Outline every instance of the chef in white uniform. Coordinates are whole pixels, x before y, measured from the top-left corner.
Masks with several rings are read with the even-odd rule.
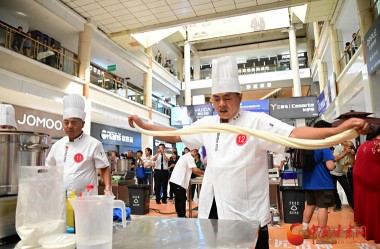
[[[285,148],[281,145],[242,134],[212,133],[204,133],[192,135],[167,137],[158,138],[168,142],[184,142],[186,146],[194,148],[205,146],[207,152],[208,162],[199,201],[199,218],[215,218],[231,220],[253,220],[260,221],[261,225],[258,236],[256,247],[262,249],[269,248],[269,237],[267,225],[270,221],[269,182],[267,164],[267,151],[272,151],[284,154]],[[366,133],[369,125],[361,119],[350,119],[338,127],[333,128],[317,129],[310,127],[293,127],[263,113],[256,113],[240,110],[240,103],[242,99],[241,86],[238,77],[238,70],[235,58],[228,56],[213,61],[212,68],[212,101],[218,115],[205,117],[195,122],[191,126],[207,125],[225,123],[254,130],[262,130],[286,136],[307,139],[322,139],[342,132],[348,129],[355,128],[360,133]],[[174,130],[174,128],[157,126],[143,122],[138,116],[134,115],[129,117],[129,126],[134,127],[133,122],[144,129],[160,131],[167,130]]]
[[[84,121],[86,114],[84,111],[85,105],[83,97],[77,94],[71,94],[63,97],[63,104],[64,108],[63,112],[64,126],[64,130],[67,135],[55,143],[51,149],[45,163],[48,166],[60,166],[64,167],[64,179],[65,189],[69,196],[71,191],[75,189],[77,194],[86,192],[87,185],[91,184],[95,187],[91,194],[97,194],[98,178],[98,172],[99,172],[105,184],[105,189],[104,193],[107,195],[112,195],[111,182],[111,178],[109,162],[102,146],[101,142],[83,132]]]
[[[8,104],[0,104],[0,130],[7,131],[17,130],[17,125],[15,119],[15,111],[13,106]]]

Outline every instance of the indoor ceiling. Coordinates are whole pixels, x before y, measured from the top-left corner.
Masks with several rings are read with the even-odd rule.
[[[89,21],[111,38],[115,36],[123,35],[130,38],[130,33],[148,31],[205,21],[282,8],[307,4],[307,14],[304,22],[330,20],[339,0],[58,0],[73,10]],[[43,9],[50,3],[43,0],[26,1],[22,0],[1,0],[0,5],[0,12],[12,15],[28,25],[29,30],[39,30],[62,42],[63,46],[76,53],[78,52],[77,42],[79,38],[79,30],[74,28],[53,13]],[[194,42],[193,46],[200,52],[209,52],[223,48],[240,47],[240,55],[247,59],[260,56],[258,50],[246,50],[246,46],[266,42],[288,40],[288,34],[278,30],[265,31],[225,37]],[[134,67],[124,63],[117,68],[126,68],[121,72],[114,72],[121,77],[131,77],[131,82],[141,87],[143,82],[143,73]],[[162,46],[162,51],[168,51],[164,54],[173,61],[178,57],[178,53],[182,48],[172,41],[172,37],[168,37],[154,46],[155,50]],[[101,53],[104,49],[93,53],[94,60],[101,66],[105,68],[114,61],[111,55]],[[271,55],[288,53],[288,44],[268,50],[262,49],[266,53],[271,52]],[[154,91],[157,96],[167,95],[168,91],[164,88],[160,88],[153,82]],[[297,37],[306,37],[305,26],[297,32]],[[301,44],[297,47],[304,51],[306,44]],[[213,56],[203,56],[206,63]],[[292,22],[299,22],[299,18],[292,17]],[[170,46],[176,46],[177,54],[173,51]]]

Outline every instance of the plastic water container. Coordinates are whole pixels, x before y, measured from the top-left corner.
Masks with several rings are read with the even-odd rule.
[[[126,224],[125,203],[120,200],[114,200],[115,196],[95,195],[87,196],[70,199],[71,204],[74,210],[75,216],[76,243],[77,249],[112,249],[113,217],[113,208],[121,208],[122,212],[122,221],[124,228]]]

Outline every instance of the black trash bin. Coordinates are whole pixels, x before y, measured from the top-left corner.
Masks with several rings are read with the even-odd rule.
[[[149,205],[150,201],[149,194],[150,185],[143,184],[145,185],[134,185],[128,186],[129,192],[129,206],[131,209],[131,213],[133,214],[140,215],[144,215],[148,213],[149,211]]]
[[[284,217],[284,223],[302,223],[305,204],[304,189],[303,191],[302,186],[280,186],[280,190],[282,191],[283,209]]]

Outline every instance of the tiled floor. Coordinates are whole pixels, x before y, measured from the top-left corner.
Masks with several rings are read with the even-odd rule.
[[[348,248],[352,249],[356,248],[361,249],[369,249],[380,248],[379,244],[376,245],[373,241],[367,241],[359,237],[351,238],[353,237],[346,238],[346,234],[345,230],[351,225],[355,226],[353,219],[353,212],[351,208],[347,207],[343,207],[343,210],[339,212],[334,212],[331,208],[329,215],[328,226],[332,229],[337,229],[340,224],[343,231],[337,240],[338,244],[327,244],[323,245],[313,244],[313,240],[309,239],[304,241],[302,245],[298,246],[295,246],[289,243],[287,239],[287,232],[291,224],[286,224],[282,223],[282,225],[277,227],[272,226],[269,228],[270,240],[270,248],[275,248],[314,249],[320,249],[324,248],[329,249],[333,249]],[[150,212],[146,215],[150,216],[169,217],[176,217],[175,208],[173,202],[169,200],[167,204],[156,204],[155,200],[150,200]],[[316,216],[315,213],[309,226],[317,225]],[[193,211],[193,215],[197,217],[197,211]],[[193,202],[193,207],[197,206],[197,202]],[[298,232],[298,228],[294,228],[293,232]]]

